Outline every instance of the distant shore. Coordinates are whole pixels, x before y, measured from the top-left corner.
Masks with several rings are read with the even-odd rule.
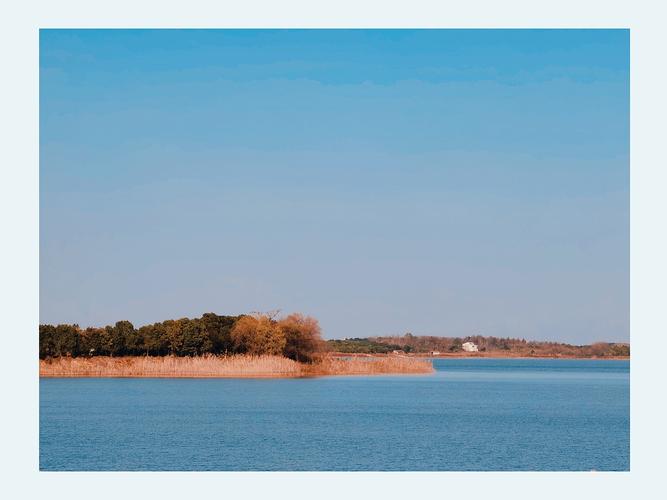
[[[335,356],[325,356],[313,363],[300,363],[281,356],[262,356],[235,355],[225,356],[176,357],[172,356],[157,357],[143,356],[109,357],[105,356],[87,357],[62,357],[39,360],[39,374],[41,378],[82,378],[105,377],[132,378],[289,378],[354,375],[425,374],[434,372],[432,362],[424,359],[390,356],[361,359],[352,356],[345,359]]]
[[[381,358],[385,357],[392,358],[402,357],[400,358],[432,359],[468,358],[471,359],[479,358],[498,359],[570,359],[593,360],[630,360],[630,356],[587,356],[565,355],[528,355],[516,353],[507,353],[495,352],[459,352],[434,354],[424,353],[407,353],[403,354],[381,353],[375,353],[371,354],[363,353],[350,353],[338,352],[330,353],[331,356],[342,358],[348,357],[355,358],[357,357],[364,358],[374,357]]]

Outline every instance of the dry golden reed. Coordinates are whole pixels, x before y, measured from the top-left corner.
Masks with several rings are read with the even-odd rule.
[[[299,364],[287,358],[276,356],[212,356],[190,357],[107,357],[99,356],[90,358],[71,358],[63,357],[50,360],[40,360],[40,376],[45,377],[204,377],[265,377],[298,376],[302,373]]]
[[[433,369],[430,361],[410,358],[401,358],[387,357],[383,358],[343,359],[325,357],[313,364],[298,363],[290,359],[279,356],[252,356],[248,355],[212,356],[196,357],[108,357],[76,358],[62,357],[40,361],[39,369],[40,377],[83,377],[206,378],[270,378],[338,375],[356,375],[430,373]]]
[[[314,375],[362,375],[385,374],[402,374],[429,373],[433,372],[432,362],[428,360],[404,357],[355,357],[347,358],[325,357],[318,362],[306,367],[309,372]]]

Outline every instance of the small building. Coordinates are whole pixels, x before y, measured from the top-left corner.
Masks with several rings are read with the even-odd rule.
[[[430,355],[435,356],[441,355],[439,351],[432,351],[431,350]]]
[[[462,349],[467,352],[478,352],[478,346],[472,342],[466,342],[462,344]]]

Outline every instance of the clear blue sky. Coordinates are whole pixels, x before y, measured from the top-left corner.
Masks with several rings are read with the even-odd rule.
[[[627,341],[629,337],[629,31],[621,30],[197,31],[43,30],[40,34],[40,322],[102,325],[126,318],[136,325],[209,312],[231,314],[276,309],[316,315],[327,338],[406,333],[455,336],[478,334],[586,343],[598,340]]]

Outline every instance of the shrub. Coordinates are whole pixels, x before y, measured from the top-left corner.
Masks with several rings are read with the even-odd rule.
[[[318,321],[314,318],[302,315],[298,313],[294,313],[279,321],[278,325],[285,337],[285,346],[283,352],[284,356],[297,361],[312,362],[316,354],[322,350],[321,330]]]

